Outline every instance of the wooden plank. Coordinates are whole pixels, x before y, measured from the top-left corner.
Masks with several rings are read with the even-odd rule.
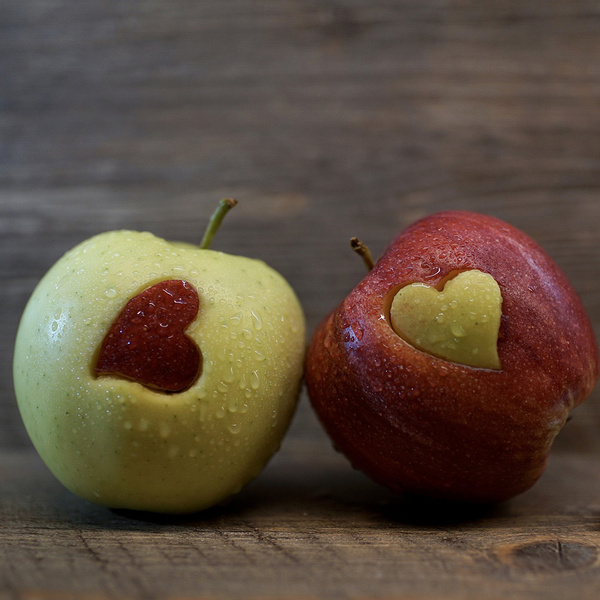
[[[97,598],[391,598],[564,598],[566,593],[595,600],[600,589],[600,537],[596,525],[600,494],[600,467],[595,455],[560,453],[552,457],[547,472],[532,490],[501,506],[475,509],[463,509],[397,499],[353,470],[320,439],[306,442],[290,441],[262,475],[226,507],[185,518],[154,517],[111,511],[82,502],[61,488],[31,452],[2,452],[0,519],[3,525],[0,567],[0,588],[14,598],[92,597]]]

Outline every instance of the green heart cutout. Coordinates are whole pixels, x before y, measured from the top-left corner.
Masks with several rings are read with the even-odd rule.
[[[390,310],[390,319],[393,330],[408,343],[418,349],[445,360],[474,367],[498,370],[502,368],[498,353],[498,336],[502,311],[502,295],[498,284],[492,276],[479,270],[462,271],[447,281],[441,290],[419,282],[405,285],[394,296]]]

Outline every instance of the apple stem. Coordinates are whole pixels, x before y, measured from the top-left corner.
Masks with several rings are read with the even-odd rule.
[[[350,239],[350,244],[352,248],[357,254],[361,256],[368,270],[371,271],[375,264],[368,246],[358,239],[359,238],[354,237]]]
[[[236,205],[237,205],[237,200],[229,198],[225,198],[220,200],[219,204],[212,215],[205,231],[200,247],[202,249],[209,249],[213,239],[223,220],[228,211]]]

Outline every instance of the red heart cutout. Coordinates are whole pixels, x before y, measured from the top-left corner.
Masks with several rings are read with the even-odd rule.
[[[95,371],[97,375],[120,376],[140,383],[148,387],[167,392],[180,392],[190,387],[199,375],[202,359],[200,351],[194,342],[185,334],[185,330],[196,317],[199,309],[199,300],[197,292],[188,282],[180,280],[167,280],[149,287],[129,301],[111,326],[101,345]]]

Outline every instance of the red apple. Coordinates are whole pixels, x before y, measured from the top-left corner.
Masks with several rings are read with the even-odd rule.
[[[527,235],[499,219],[474,213],[453,211],[434,214],[415,223],[396,238],[370,272],[314,332],[307,355],[306,380],[311,403],[334,444],[360,471],[395,491],[459,501],[490,502],[505,500],[527,490],[543,473],[552,442],[572,410],[590,394],[598,377],[598,350],[591,324],[573,288],[553,260]]]

